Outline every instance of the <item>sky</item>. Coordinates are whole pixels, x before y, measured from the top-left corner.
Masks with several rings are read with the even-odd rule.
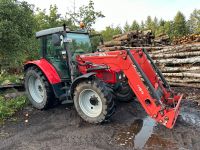
[[[95,11],[102,11],[102,12],[105,16],[105,18],[101,18],[97,20],[96,24],[92,27],[98,31],[104,30],[106,26],[110,26],[111,25],[115,27],[119,25],[119,26],[123,27],[127,21],[130,25],[134,19],[140,23],[142,20],[146,20],[147,16],[150,16],[154,18],[155,16],[159,19],[161,18],[165,20],[172,20],[178,11],[181,11],[185,16],[187,20],[194,9],[200,9],[200,0],[93,0],[95,9]],[[79,7],[83,5],[87,5],[89,1],[90,0],[24,0],[31,4],[33,4],[37,7],[48,10],[50,5],[52,4],[56,4],[58,8],[58,12],[64,16],[66,11],[70,10],[74,10],[74,1],[75,3],[75,10],[78,10]]]

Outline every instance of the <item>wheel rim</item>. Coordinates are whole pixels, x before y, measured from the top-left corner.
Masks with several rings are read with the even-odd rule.
[[[94,91],[90,89],[85,89],[80,93],[79,98],[79,104],[81,109],[87,116],[92,117],[96,117],[100,115],[102,111],[102,103],[101,99],[98,94]]]
[[[44,95],[45,93],[43,85],[40,79],[34,76],[30,76],[28,82],[28,86],[29,92],[34,101],[38,103],[42,103],[43,99],[44,99]]]

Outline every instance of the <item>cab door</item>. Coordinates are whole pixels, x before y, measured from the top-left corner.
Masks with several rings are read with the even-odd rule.
[[[42,38],[42,45],[43,57],[52,64],[57,71],[62,80],[70,80],[70,78],[69,67],[67,66],[66,57],[66,50],[64,48],[64,44],[62,44],[62,43],[56,46],[53,43],[53,35],[49,35]]]

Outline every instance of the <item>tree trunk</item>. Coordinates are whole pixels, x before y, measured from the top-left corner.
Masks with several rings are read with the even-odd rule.
[[[190,78],[171,78],[167,77],[166,79],[168,82],[181,83],[200,83],[200,79]]]
[[[130,34],[125,34],[121,36],[112,40],[117,41],[129,40]]]
[[[165,53],[171,53],[175,52],[179,51],[177,52],[190,51],[200,51],[200,44],[198,43],[196,44],[190,44],[186,45],[174,46],[170,46],[158,51],[153,51],[150,53],[154,54]]]
[[[179,67],[164,67],[162,68],[161,66],[160,70],[163,72],[167,72],[171,73],[169,72],[173,73],[174,72],[175,73],[187,71],[191,71],[200,70],[200,66],[195,66],[197,67],[193,66],[195,67],[187,67],[181,66]]]
[[[200,74],[196,73],[164,73],[162,74],[166,77],[189,77],[200,78]]]
[[[182,87],[187,87],[200,88],[200,84],[194,84],[182,83],[178,83],[170,82],[168,83],[172,86],[182,86],[180,87],[184,86]]]
[[[124,45],[125,42],[119,41],[108,41],[110,42],[106,42],[103,44],[107,47],[116,46],[120,46]]]
[[[200,62],[200,56],[196,57],[192,57],[190,58],[180,59],[174,58],[168,59],[154,60],[155,63],[172,64],[185,64],[189,63],[193,64],[198,63]]]
[[[177,53],[163,54],[151,54],[149,55],[153,58],[167,58],[180,57],[184,57],[195,56],[199,56],[200,55],[200,51],[196,51],[198,52],[187,52]]]

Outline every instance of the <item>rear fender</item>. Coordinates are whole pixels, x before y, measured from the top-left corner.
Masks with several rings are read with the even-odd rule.
[[[61,82],[61,80],[55,68],[45,59],[39,59],[41,60],[28,61],[24,66],[24,70],[26,70],[28,68],[32,66],[37,66],[44,74],[48,80],[50,84],[56,84]]]
[[[95,72],[91,72],[80,76],[75,79],[71,85],[70,90],[71,97],[73,98],[74,88],[75,90],[75,88],[78,84],[79,83],[84,80],[91,78],[91,77],[96,75],[96,73]]]

